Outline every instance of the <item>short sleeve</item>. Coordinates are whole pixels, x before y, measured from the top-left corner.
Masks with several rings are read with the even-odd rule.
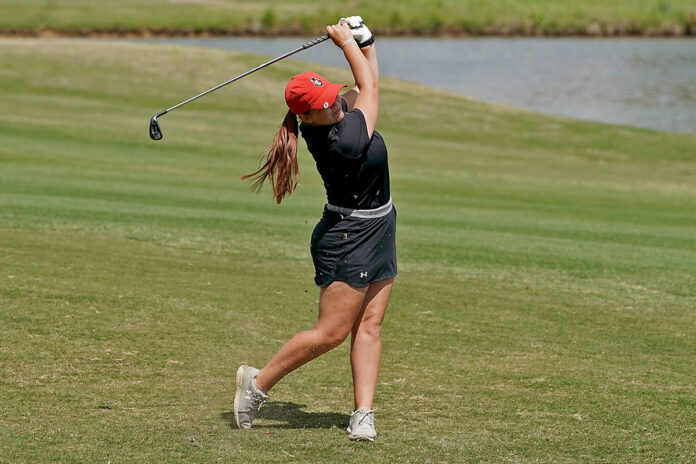
[[[365,153],[370,141],[367,130],[366,122],[363,113],[358,109],[353,109],[350,113],[346,113],[345,117],[330,130],[329,135],[330,144],[328,152],[348,158],[355,159],[359,158]]]

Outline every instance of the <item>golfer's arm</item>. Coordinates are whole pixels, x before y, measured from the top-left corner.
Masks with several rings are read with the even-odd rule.
[[[370,45],[370,46],[362,48],[361,51],[368,61],[368,62],[378,83],[379,80],[379,69],[377,55],[374,44]],[[348,106],[348,111],[352,110],[360,90],[359,89],[356,83],[351,90],[342,95]]]
[[[362,53],[366,58],[374,74],[376,81],[379,82],[379,69],[377,55],[374,43],[370,45],[361,49]]]
[[[355,101],[354,108],[360,109],[365,118],[369,138],[373,134],[377,121],[379,106],[379,94],[377,77],[373,71],[372,66],[367,57],[359,47],[356,42],[349,42],[343,49],[346,58],[351,68],[358,91]],[[376,54],[374,57],[376,64]]]

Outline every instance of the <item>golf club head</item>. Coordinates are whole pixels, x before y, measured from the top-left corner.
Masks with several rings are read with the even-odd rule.
[[[153,116],[150,122],[149,134],[151,139],[157,141],[157,140],[161,140],[163,137],[160,126],[156,119],[158,115],[154,115],[156,116]]]

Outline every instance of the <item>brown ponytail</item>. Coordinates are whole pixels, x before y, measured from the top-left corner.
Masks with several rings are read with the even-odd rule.
[[[242,176],[242,179],[255,181],[252,187],[258,194],[266,178],[270,178],[274,198],[279,205],[283,198],[293,192],[298,183],[299,171],[297,159],[297,147],[298,125],[296,114],[288,111],[276,135],[273,143],[265,153],[266,158],[265,162],[256,172]],[[262,162],[265,155],[261,155]]]

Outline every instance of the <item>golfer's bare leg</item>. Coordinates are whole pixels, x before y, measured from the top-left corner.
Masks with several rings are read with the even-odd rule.
[[[352,328],[351,347],[350,357],[353,377],[355,409],[372,408],[381,356],[381,326],[393,286],[394,278],[372,283],[369,287],[360,316]]]
[[[285,344],[261,370],[256,378],[256,386],[266,393],[271,388],[283,377],[295,369],[322,354],[341,344],[350,332],[353,325],[361,310],[366,293],[369,287],[361,288],[352,286],[344,282],[336,281],[320,289],[319,314],[317,322],[313,329],[299,333]]]

